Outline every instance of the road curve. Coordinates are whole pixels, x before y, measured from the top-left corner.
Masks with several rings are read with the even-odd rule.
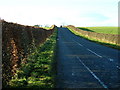
[[[104,46],[100,45],[77,36],[72,33],[66,28],[59,28],[58,31],[58,38],[57,45],[58,43],[57,62],[57,88],[108,88],[106,89],[113,88],[120,88],[120,60],[119,62],[120,56],[119,57],[120,51]]]

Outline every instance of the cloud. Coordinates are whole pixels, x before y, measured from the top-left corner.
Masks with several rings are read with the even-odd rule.
[[[117,27],[117,18],[118,13],[117,8],[117,1],[111,0],[3,0],[0,4],[0,17],[6,20],[7,21],[16,22],[22,24],[28,25],[43,24],[41,25],[47,24],[51,25],[54,24],[58,25],[58,26],[64,23],[65,24],[71,24],[77,26],[90,26],[111,25],[116,25]]]

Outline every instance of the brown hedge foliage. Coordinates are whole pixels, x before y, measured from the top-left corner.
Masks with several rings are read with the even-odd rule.
[[[34,47],[39,45],[43,43],[44,41],[45,43],[46,38],[47,38],[52,34],[55,29],[56,28],[58,28],[54,25],[50,28],[52,29],[47,30],[42,28],[37,28],[30,26],[26,26],[14,23],[7,22],[3,20],[2,21],[2,76],[3,84],[4,86],[8,84],[7,83],[16,72],[17,68],[20,67],[20,63],[24,61],[20,61],[23,60],[24,60],[27,55],[32,51],[30,50],[35,48]]]
[[[119,45],[120,47],[120,35],[108,34],[98,33],[94,32],[84,31],[75,27],[71,25],[67,26],[67,27],[73,30],[78,32],[79,33],[83,36],[94,39],[98,40],[102,42],[113,44]]]

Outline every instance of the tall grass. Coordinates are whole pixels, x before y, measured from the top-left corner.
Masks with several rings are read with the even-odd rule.
[[[51,37],[47,39],[45,43],[35,49],[34,52],[29,55],[26,59],[27,60],[22,60],[21,66],[17,71],[17,73],[13,76],[11,81],[9,83],[9,87],[7,88],[54,88],[55,86],[55,72],[54,68],[55,60],[54,61],[55,57],[55,52],[56,44],[57,30],[55,30],[55,31]]]

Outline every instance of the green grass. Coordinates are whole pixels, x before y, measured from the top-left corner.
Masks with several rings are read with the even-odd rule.
[[[56,74],[55,69],[55,64],[56,60],[55,62],[56,45],[57,29],[50,38],[46,40],[46,42],[35,49],[34,52],[29,55],[26,60],[26,63],[21,63],[21,66],[17,71],[16,75],[13,76],[11,81],[9,83],[9,88],[54,88],[55,86],[55,78]]]
[[[83,35],[82,35],[76,31],[71,29],[71,28],[66,27],[71,31],[71,32],[78,36],[86,39],[99,44],[109,47],[120,50],[120,46],[116,45],[117,44],[112,44],[99,41],[95,39],[86,37]]]
[[[77,27],[80,29],[87,31],[95,32],[100,33],[111,34],[120,34],[120,33],[118,33],[118,27]]]
[[[42,27],[45,29],[51,29],[51,27]]]

